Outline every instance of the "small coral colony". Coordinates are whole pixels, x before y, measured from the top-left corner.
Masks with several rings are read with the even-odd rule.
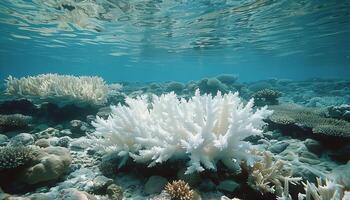
[[[0,100],[0,199],[160,199],[181,200],[204,199],[251,199],[346,200],[350,199],[350,109],[350,81],[316,79],[305,81],[278,80],[274,79],[249,83],[240,83],[237,76],[226,74],[187,83],[174,82],[154,83],[122,83],[108,84],[100,77],[76,76],[51,74],[18,78],[10,77],[6,79],[5,90]]]

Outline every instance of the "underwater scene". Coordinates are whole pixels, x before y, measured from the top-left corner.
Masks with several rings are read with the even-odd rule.
[[[298,0],[292,1],[252,0],[0,0],[0,200],[350,200],[350,0]]]

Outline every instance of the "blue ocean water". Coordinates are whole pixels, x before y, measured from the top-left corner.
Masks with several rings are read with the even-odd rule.
[[[201,0],[197,1],[179,0],[133,0],[129,1],[117,0],[1,0],[0,5],[0,80],[10,75],[19,77],[44,73],[54,73],[80,75],[98,75],[111,82],[118,81],[165,81],[170,80],[187,81],[224,73],[238,74],[241,81],[249,81],[272,78],[284,78],[298,80],[317,77],[324,78],[349,78],[350,71],[350,1],[298,0],[294,1],[248,0]]]

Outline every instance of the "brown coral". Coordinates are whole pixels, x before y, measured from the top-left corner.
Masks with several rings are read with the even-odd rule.
[[[312,129],[313,133],[322,135],[335,137],[350,138],[350,123],[344,120],[329,118],[324,117],[319,110],[311,109],[296,105],[290,104],[284,104],[286,105],[275,106],[271,106],[270,109],[274,110],[274,113],[268,118],[273,122],[280,125],[285,125],[296,124],[299,126],[308,128]]]
[[[21,114],[11,114],[9,115],[0,115],[0,130],[3,131],[22,130],[28,128],[29,123],[32,121],[32,117],[23,115]]]
[[[171,183],[169,182],[165,187],[166,192],[170,195],[171,199],[172,200],[192,200],[194,196],[194,192],[193,191],[187,183],[182,180],[177,180],[179,181],[174,181]]]
[[[33,148],[21,146],[17,146],[19,147],[4,147],[0,148],[0,172],[1,170],[10,169],[15,169],[19,167],[23,166],[31,162],[35,156],[35,152]]]
[[[259,106],[270,105],[277,105],[278,103],[278,98],[282,96],[282,94],[281,92],[269,89],[264,89],[257,91],[253,96],[253,97],[255,100],[255,105]]]

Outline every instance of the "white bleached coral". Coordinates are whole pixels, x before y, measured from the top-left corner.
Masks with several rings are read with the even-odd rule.
[[[147,96],[142,96],[135,99],[129,98],[126,99],[127,106],[120,105],[111,107],[113,113],[105,120],[97,116],[96,122],[92,122],[96,129],[94,134],[97,138],[97,142],[103,146],[108,150],[114,150],[118,152],[120,156],[128,157],[130,155],[136,162],[147,163],[151,167],[171,159],[189,159],[188,166],[186,173],[199,172],[207,169],[216,170],[216,162],[221,161],[229,168],[238,168],[240,161],[245,161],[252,166],[254,160],[251,153],[252,147],[250,143],[243,141],[244,138],[262,133],[263,119],[270,115],[272,111],[267,110],[266,107],[254,111],[253,106],[253,99],[246,104],[242,102],[237,93],[230,93],[223,95],[219,92],[214,98],[210,95],[200,95],[199,89],[190,100],[180,99],[173,93],[152,97],[152,103]]]
[[[299,192],[298,199],[301,200],[340,200],[340,199],[344,200],[348,200],[348,194],[344,193],[344,187],[330,180],[326,179],[324,184],[323,184],[321,179],[317,177],[317,186],[313,183],[311,183],[307,181],[307,183],[303,183],[305,191],[305,194],[300,194]]]
[[[47,74],[40,74],[42,75],[24,77],[19,79],[9,76],[6,80],[6,84],[7,88],[6,90],[7,94],[14,95],[24,96],[28,97],[49,98],[62,98],[66,100],[80,101],[92,104],[104,104],[107,100],[108,87],[102,78],[94,76],[83,76],[77,77],[69,75]]]
[[[252,172],[249,176],[248,181],[249,185],[253,188],[263,193],[267,192],[272,193],[280,197],[279,199],[289,199],[289,183],[293,184],[297,184],[302,179],[299,177],[292,177],[292,171],[290,166],[286,162],[279,159],[274,160],[272,153],[266,151],[263,154],[263,158],[261,161],[257,162],[253,165]]]

